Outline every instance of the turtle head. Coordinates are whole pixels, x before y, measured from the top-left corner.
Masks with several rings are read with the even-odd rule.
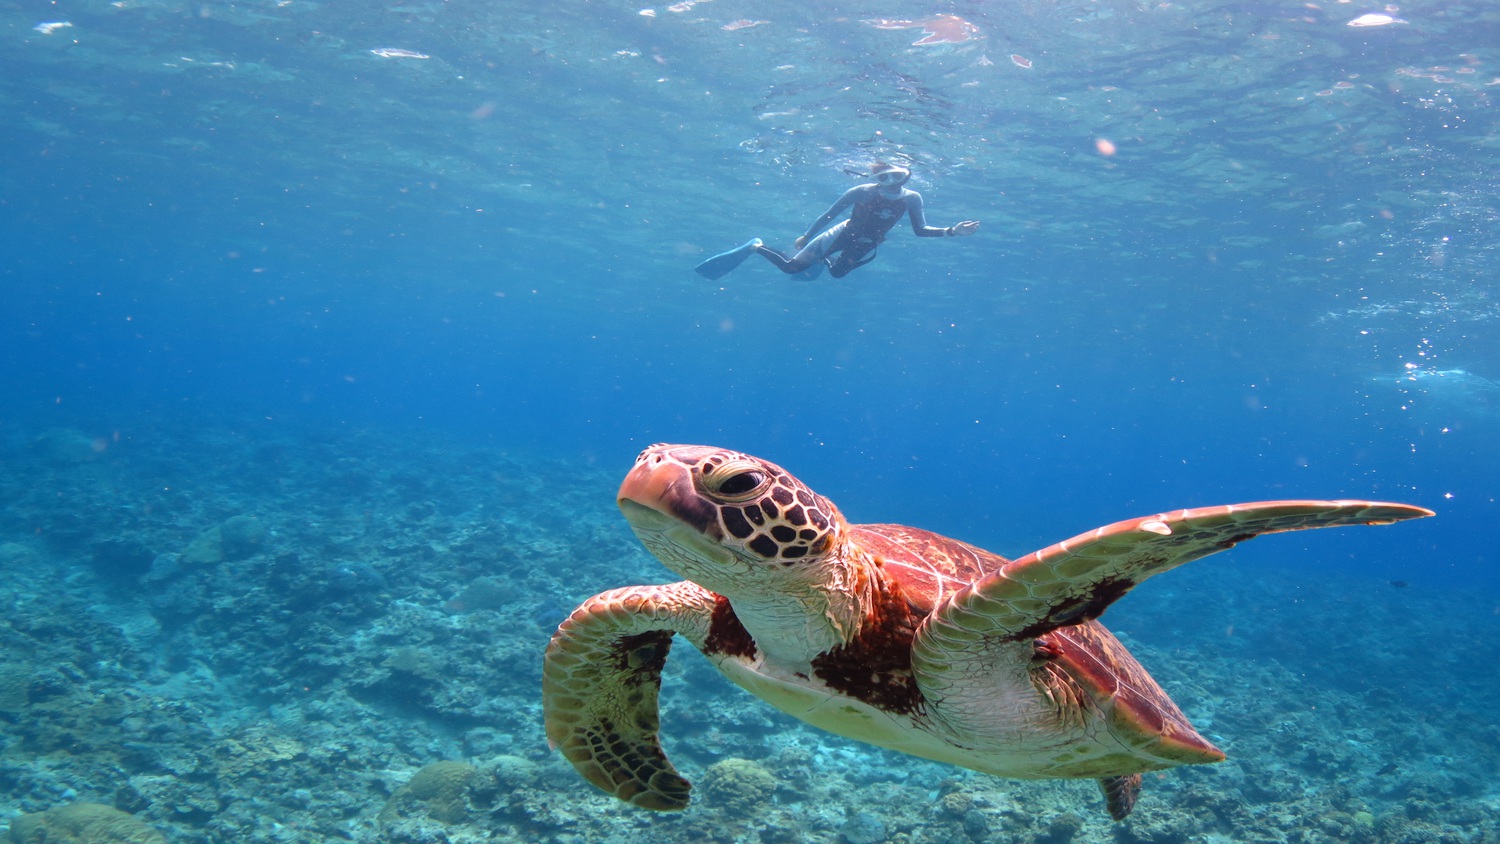
[[[674,572],[725,595],[787,575],[797,576],[822,560],[833,549],[845,525],[835,506],[775,464],[736,451],[704,446],[658,444],[643,451],[621,485],[617,500],[625,517],[645,546]]]

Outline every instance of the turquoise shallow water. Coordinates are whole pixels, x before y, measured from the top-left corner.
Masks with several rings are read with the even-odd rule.
[[[1497,12],[1490,4],[1067,4],[518,3],[100,2],[0,3],[0,360],[0,556],[8,605],[0,686],[0,811],[9,818],[85,801],[128,811],[172,841],[1025,840],[1485,841],[1497,835],[1494,546],[1500,352],[1495,342]],[[612,493],[636,452],[652,441],[721,443],[784,464],[859,521],[915,523],[1014,556],[1119,518],[1244,499],[1357,497],[1409,501],[1440,513],[1418,524],[1268,538],[1152,581],[1105,617],[1231,761],[1154,777],[1128,826],[1103,821],[1091,784],[1016,784],[884,754],[802,728],[731,688],[679,643],[664,692],[667,748],[701,787],[702,806],[680,816],[643,815],[595,794],[544,746],[539,723],[539,652],[561,617],[594,591],[673,577],[641,551],[615,511]],[[934,225],[980,219],[975,238],[920,241],[898,226],[874,263],[841,280],[791,281],[756,260],[716,283],[690,272],[699,260],[755,235],[782,249],[878,156],[910,164]],[[394,796],[424,764],[464,760],[478,771],[454,815]],[[214,556],[198,541],[235,519],[257,540]]]

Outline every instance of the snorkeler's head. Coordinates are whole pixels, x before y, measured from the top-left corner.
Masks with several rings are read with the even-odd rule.
[[[877,183],[884,187],[897,187],[902,186],[911,178],[911,172],[906,168],[883,161],[877,161],[870,167],[870,177]]]

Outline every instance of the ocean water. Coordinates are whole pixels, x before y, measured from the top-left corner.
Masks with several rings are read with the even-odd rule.
[[[199,842],[723,841],[728,842],[1486,842],[1500,840],[1500,587],[1494,538],[1500,465],[1500,178],[1497,174],[1500,9],[1489,3],[807,3],[712,0],[653,6],[617,2],[0,1],[0,555],[0,819],[24,842],[108,805],[144,825],[83,840]],[[1110,823],[1092,782],[1011,782],[876,750],[804,727],[731,686],[679,639],[663,683],[662,739],[700,799],[684,814],[648,814],[598,793],[547,747],[541,729],[541,650],[574,605],[605,588],[677,579],[641,549],[614,507],[614,490],[640,448],[657,441],[720,444],[776,461],[838,504],[851,521],[911,523],[1014,557],[1112,521],[1183,507],[1279,498],[1366,498],[1419,504],[1439,515],[1416,523],[1268,537],[1151,581],[1104,617],[1230,761],[1152,774],[1129,822]],[[898,225],[871,264],[842,279],[792,280],[755,258],[716,282],[692,266],[755,235],[784,248],[877,158],[909,164],[933,225],[980,220],[974,238],[917,239]]]

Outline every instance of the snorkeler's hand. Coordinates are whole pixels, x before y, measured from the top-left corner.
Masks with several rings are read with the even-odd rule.
[[[795,249],[800,251],[801,249],[805,248],[808,240],[806,236],[799,236],[794,242]]]
[[[978,221],[962,221],[951,227],[953,236],[969,236],[976,233],[980,224]]]

